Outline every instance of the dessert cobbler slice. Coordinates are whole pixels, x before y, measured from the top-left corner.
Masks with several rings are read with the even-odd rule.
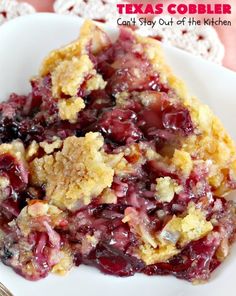
[[[236,223],[235,204],[223,197],[236,187],[236,152],[235,145],[219,121],[207,107],[188,95],[182,82],[175,77],[165,63],[159,43],[154,40],[138,36],[133,32],[122,28],[116,42],[112,43],[107,35],[92,22],[84,22],[79,39],[63,48],[51,52],[44,61],[39,75],[31,79],[32,91],[24,97],[13,93],[8,100],[0,104],[0,250],[0,260],[28,280],[37,280],[47,276],[49,272],[64,274],[74,265],[86,264],[95,266],[105,273],[120,276],[130,276],[137,272],[153,275],[172,275],[193,282],[207,281],[212,271],[224,261],[235,238]]]

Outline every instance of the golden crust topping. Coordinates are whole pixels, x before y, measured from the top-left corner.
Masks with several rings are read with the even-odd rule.
[[[174,197],[175,193],[179,194],[182,189],[182,186],[179,186],[176,181],[172,179],[169,177],[161,177],[156,179],[156,199],[161,201],[164,202],[170,202]]]
[[[102,203],[109,204],[116,204],[117,202],[117,196],[114,191],[115,190],[113,190],[109,188],[105,188],[100,197],[100,200],[98,200]]]
[[[188,177],[191,172],[193,168],[193,163],[191,157],[191,156],[189,153],[182,150],[178,150],[176,149],[173,156],[172,161],[172,162],[178,170],[180,170],[182,174],[186,177]]]
[[[109,45],[110,41],[106,34],[91,21],[86,21],[81,28],[80,35],[79,39],[64,47],[60,49],[52,51],[45,59],[42,65],[40,73],[41,76],[44,76],[52,72],[62,61],[66,60],[70,60],[74,57],[78,57],[88,53],[88,49],[90,48],[91,52],[94,54],[100,51]]]
[[[49,143],[45,141],[39,143],[39,146],[43,149],[46,154],[50,154],[55,151],[53,150],[59,149],[61,148],[63,143],[61,139],[56,137],[54,137],[53,140],[53,142]]]
[[[177,240],[181,246],[184,246],[191,241],[200,239],[213,229],[211,222],[208,222],[203,212],[199,209],[195,208],[194,204],[190,204],[187,215],[182,218],[174,216],[165,226],[160,235],[161,239],[168,243],[173,243],[172,237],[177,237]]]
[[[59,100],[58,105],[59,113],[59,117],[63,120],[67,120],[71,123],[75,123],[77,119],[78,112],[85,108],[85,104],[82,98],[78,97],[74,97],[67,99],[63,99]]]
[[[68,95],[75,98],[81,85],[85,83],[85,88],[87,92],[94,90],[101,89],[105,89],[106,83],[100,74],[97,74],[93,64],[88,55],[83,55],[79,57],[72,57],[72,59],[63,61],[57,65],[57,67],[51,72],[52,82],[52,93],[54,97],[58,98],[63,94]]]
[[[59,258],[59,262],[55,265],[53,266],[52,271],[54,273],[58,275],[64,276],[62,275],[64,275],[72,268],[73,264],[73,257],[70,250],[68,250],[70,249],[65,247],[57,253],[57,255]]]
[[[39,145],[34,139],[30,144],[26,150],[26,160],[29,161],[35,156],[37,155],[39,147]]]
[[[91,91],[93,90],[104,89],[107,83],[103,80],[102,75],[98,74],[95,75],[91,77],[91,78],[87,80],[86,85],[86,91],[90,92]]]
[[[141,258],[147,265],[152,264],[158,263],[159,262],[163,262],[167,261],[167,260],[180,252],[174,245],[165,245],[155,249],[151,246],[147,244],[140,246],[138,254]]]
[[[29,205],[22,209],[22,210],[16,221],[19,228],[20,228],[21,232],[24,236],[26,236],[32,231],[47,231],[46,227],[48,227],[43,223],[51,224],[49,225],[53,228],[61,223],[65,218],[65,216],[63,212],[56,207],[45,202],[40,200],[36,200],[32,202]]]
[[[199,102],[197,99],[190,96],[184,83],[173,74],[170,68],[166,63],[162,49],[159,42],[153,39],[139,36],[134,34],[137,40],[143,47],[145,54],[155,70],[160,74],[161,81],[168,84],[175,92],[184,105],[189,109],[193,123],[196,127],[198,134],[192,137],[188,137],[184,140],[182,149],[195,157],[195,159],[212,160],[214,169],[208,179],[209,184],[212,186],[216,195],[221,196],[232,190],[227,186],[227,179],[229,175],[229,170],[233,177],[233,180],[236,181],[236,147],[233,141],[224,128],[220,121],[207,106]]]
[[[141,244],[137,253],[146,264],[153,264],[165,261],[177,254],[182,250],[178,248],[177,244],[182,247],[186,245],[190,242],[201,238],[208,234],[213,228],[212,224],[206,220],[205,214],[199,209],[195,208],[194,204],[190,204],[188,211],[184,217],[179,217],[173,216],[171,220],[164,227],[161,232],[154,233],[150,233],[148,229],[148,221],[145,222],[145,215],[142,219],[140,215],[134,208],[127,208],[125,212],[125,216],[122,221],[124,223],[128,223],[132,231],[140,238]]]
[[[15,140],[9,144],[5,144],[5,143],[0,145],[0,155],[8,153],[15,157],[18,161],[24,164],[26,164],[25,151],[25,149],[23,143],[19,140]]]
[[[120,149],[120,153],[116,154],[111,154],[109,155],[110,163],[113,168],[116,175],[120,177],[123,177],[129,174],[134,174],[138,172],[138,171],[145,162],[146,161],[143,155],[143,152],[139,144],[135,143],[128,146],[129,147],[124,147]]]
[[[52,93],[54,97],[60,97],[62,93],[66,95],[72,96],[76,96],[79,88],[82,84],[87,76],[93,74],[97,73],[93,70],[94,66],[90,59],[89,59],[88,55],[83,55],[79,57],[72,57],[72,59],[63,61],[57,66],[51,74],[52,78]]]
[[[52,81],[52,93],[55,98],[60,98],[62,94],[71,96],[72,97],[77,96],[78,90],[81,85],[86,81],[86,91],[90,91],[104,88],[106,84],[101,75],[97,74],[94,68],[94,66],[88,55],[89,53],[96,54],[110,44],[110,41],[106,34],[92,22],[86,21],[81,29],[80,39],[60,49],[52,51],[44,61],[40,73],[41,77],[50,74]]]
[[[152,104],[156,102],[158,97],[161,96],[161,93],[146,91],[142,91],[138,92],[134,91],[130,93],[125,91],[121,92],[119,92],[115,95],[116,101],[116,105],[119,107],[124,107],[130,103],[130,97],[132,97],[132,100],[139,102],[144,106],[147,107]]]
[[[103,142],[102,136],[98,133],[89,132],[85,137],[78,138],[74,136],[64,140],[62,151],[57,152],[52,155],[42,157],[33,161],[30,166],[32,177],[32,183],[39,185],[46,184],[46,194],[51,203],[56,205],[60,208],[75,209],[79,202],[86,205],[91,202],[92,198],[98,196],[103,190],[111,185],[113,179],[114,171],[107,163],[109,160],[107,154],[102,150]]]

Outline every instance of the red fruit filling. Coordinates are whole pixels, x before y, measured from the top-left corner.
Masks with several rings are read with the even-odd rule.
[[[134,142],[138,140],[142,137],[142,134],[135,123],[137,122],[137,117],[135,113],[133,111],[129,110],[123,110],[116,108],[112,110],[105,113],[101,118],[98,124],[101,131],[105,134],[107,138],[115,142],[120,144],[124,144]]]
[[[46,277],[52,268],[54,264],[51,260],[52,260],[52,252],[55,257],[55,251],[57,254],[58,249],[53,246],[50,242],[48,234],[44,232],[33,232],[29,235],[27,239],[20,237],[18,233],[11,230],[11,233],[6,236],[5,240],[5,244],[1,252],[1,259],[3,263],[10,266],[19,274],[29,280],[37,280]],[[22,249],[21,245],[25,245],[25,250]]]

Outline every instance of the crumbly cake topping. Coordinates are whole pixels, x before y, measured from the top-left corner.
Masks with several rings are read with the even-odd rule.
[[[74,57],[70,60],[66,60],[61,62],[55,69],[51,74],[52,76],[52,93],[54,97],[59,97],[63,94],[68,95],[72,97],[77,95],[78,89],[84,81],[88,75],[94,74],[93,68],[93,64],[89,59],[88,55],[83,55],[79,57]]]
[[[142,259],[147,265],[154,264],[158,262],[164,262],[168,260],[170,258],[178,254],[180,252],[179,251],[175,246],[170,244],[168,245],[160,246],[159,248],[155,249],[151,246],[147,244],[143,245],[141,245],[139,251],[139,255]]]
[[[213,163],[217,166],[212,174],[208,179],[209,183],[213,186],[217,195],[225,194],[230,190],[226,184],[225,180],[227,179],[227,173],[224,168],[229,167],[231,171],[235,171],[235,165],[230,165],[236,163],[235,147],[234,143],[227,133],[219,119],[213,114],[209,107],[201,103],[195,98],[189,96],[185,84],[173,74],[170,68],[166,64],[160,44],[155,40],[138,36],[136,36],[137,40],[144,46],[144,50],[148,58],[153,66],[160,74],[161,79],[163,83],[168,83],[177,94],[180,100],[187,106],[190,111],[192,119],[198,129],[198,135],[193,136],[185,139],[182,149],[191,154],[196,158],[206,160],[211,159]]]
[[[37,155],[39,147],[39,144],[34,140],[33,140],[26,150],[26,160],[29,161],[30,161],[33,156]]]
[[[137,144],[132,144],[123,149],[119,149],[119,153],[115,154],[110,154],[108,155],[109,163],[113,168],[116,175],[120,177],[124,177],[129,175],[130,174],[135,174],[141,167],[144,163],[145,163],[146,159],[142,150],[141,145]]]
[[[15,157],[18,161],[25,165],[26,165],[25,154],[25,149],[23,143],[20,141],[16,140],[9,144],[1,144],[0,147],[0,155],[8,154],[8,153]]]
[[[45,141],[39,143],[39,146],[43,148],[43,149],[46,154],[50,154],[54,152],[54,150],[59,149],[62,147],[63,143],[61,139],[57,137],[54,137],[52,142],[50,143],[49,143]],[[32,154],[35,155],[35,154],[36,153]],[[37,154],[37,151],[36,152]]]
[[[91,133],[91,132],[80,138],[74,137],[69,137],[64,140],[62,151],[57,152],[54,154],[34,159],[30,165],[30,169],[33,183],[39,185],[46,184],[46,194],[51,203],[62,209],[72,209],[78,207],[80,202],[85,205],[90,203],[92,199],[100,194],[103,190],[111,185],[113,179],[114,171],[107,163],[107,157],[106,153],[102,151],[103,139],[99,133]]]
[[[73,57],[78,57],[87,54],[89,49],[89,47],[94,54],[99,52],[105,48],[109,45],[110,41],[106,34],[100,29],[91,21],[86,21],[82,27],[80,31],[80,35],[79,39],[66,46],[62,48],[57,50],[53,50],[44,60],[40,71],[40,75],[43,76],[53,72],[56,67],[63,61],[73,59]]]
[[[197,240],[204,236],[213,229],[211,222],[208,222],[204,214],[200,209],[196,209],[196,207],[192,203],[189,207],[188,212],[186,216],[182,218],[174,216],[165,226],[161,232],[161,239],[168,243],[172,243],[176,244],[178,242],[182,247],[193,240]]]
[[[105,188],[101,194],[100,198],[100,202],[102,203],[109,204],[116,204],[117,202],[117,197],[115,193],[115,191],[110,188],[106,188],[106,190]]]
[[[174,180],[169,177],[161,177],[156,179],[156,198],[161,201],[164,202],[171,202],[174,197],[175,193],[180,193],[183,188],[182,186],[178,185],[178,183]]]
[[[63,120],[67,120],[71,123],[75,123],[77,119],[78,114],[85,106],[84,101],[79,97],[74,97],[67,99],[63,99],[59,100],[58,105],[59,113],[59,117]]]
[[[29,235],[29,233],[36,230],[39,231],[45,231],[46,228],[49,227],[48,225],[53,228],[56,226],[60,225],[61,221],[66,218],[65,217],[64,213],[56,207],[45,202],[39,201],[41,200],[36,200],[23,209],[17,219],[16,222],[21,231],[21,233],[25,236]]]
[[[146,243],[146,244],[140,246],[140,255],[144,261],[148,264],[154,264],[158,262],[162,262],[167,260],[180,252],[179,246],[183,247],[192,241],[197,240],[206,235],[210,232],[213,228],[212,224],[206,220],[204,213],[200,209],[196,209],[194,205],[190,205],[188,211],[187,215],[184,217],[173,217],[165,226],[157,237],[152,239],[156,242],[156,246],[151,245]]]
[[[96,74],[90,78],[86,81],[86,87],[85,87],[88,93],[89,92],[90,92],[94,90],[104,89],[105,88],[107,83],[105,82],[100,74]],[[94,73],[96,73],[95,71]]]
[[[64,249],[60,250],[59,254],[57,254],[57,257],[59,257],[59,262],[53,266],[52,271],[52,273],[54,273],[61,276],[66,275],[66,274],[73,266],[73,257],[69,248],[62,248]]]
[[[131,99],[135,101],[140,102],[143,106],[147,107],[150,105],[151,105],[157,101],[157,94],[153,92],[153,93],[149,91],[145,91],[137,92],[135,91],[131,93],[129,93],[125,91],[121,92],[119,92],[115,95],[116,101],[116,105],[119,107],[124,107],[130,104],[130,99]]]
[[[193,162],[190,154],[187,152],[180,150],[178,150],[176,149],[173,156],[172,161],[172,162],[175,166],[178,169],[183,173],[185,177],[188,177],[191,172],[193,168]]]

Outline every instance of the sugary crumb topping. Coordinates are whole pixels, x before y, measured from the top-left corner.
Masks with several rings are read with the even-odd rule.
[[[104,140],[100,134],[89,132],[85,137],[77,138],[76,136],[65,138],[62,151],[57,152],[52,155],[45,156],[41,158],[37,158],[31,163],[30,167],[33,183],[39,185],[46,184],[46,194],[51,203],[56,205],[60,208],[65,209],[65,208],[72,209],[77,207],[79,202],[86,205],[91,202],[92,198],[98,196],[106,187],[110,187],[113,179],[114,171],[107,163],[107,154],[102,149]]]
[[[34,139],[30,144],[26,150],[26,159],[28,162],[31,158],[37,154],[39,147],[39,145]]]
[[[55,151],[53,150],[59,149],[61,148],[63,143],[62,140],[56,137],[54,137],[53,140],[53,142],[49,143],[45,141],[39,143],[39,146],[42,147],[46,154],[50,154]]]
[[[19,162],[26,165],[25,153],[25,149],[23,143],[21,142],[22,141],[16,140],[9,144],[5,144],[5,143],[0,145],[0,155],[2,155],[8,153],[15,157]]]
[[[190,204],[187,215],[182,218],[174,216],[166,225],[163,229],[160,235],[163,240],[169,243],[174,243],[172,238],[177,236],[178,238],[177,240],[182,247],[191,241],[197,240],[204,236],[213,229],[211,222],[207,221],[205,216],[203,212],[195,207],[194,204]]]
[[[58,105],[59,113],[59,117],[63,120],[67,120],[71,123],[72,123],[76,122],[78,113],[79,112],[86,107],[85,106],[83,99],[79,97],[73,97],[68,99],[63,99],[59,100]]]
[[[160,262],[164,262],[168,260],[170,258],[179,253],[179,251],[175,246],[170,244],[168,245],[160,246],[159,248],[155,249],[150,245],[146,244],[145,245],[141,245],[139,249],[139,255],[146,264],[154,264]]]
[[[212,224],[206,220],[204,213],[199,209],[195,208],[194,204],[190,204],[187,215],[183,217],[179,217],[173,216],[171,220],[167,223],[158,236],[154,238],[157,243],[157,247],[155,248],[150,244],[145,243],[144,245],[141,245],[139,250],[141,258],[145,261],[146,264],[154,264],[158,262],[162,262],[167,260],[173,256],[179,253],[181,249],[178,248],[177,243],[182,247],[193,241],[197,240],[208,234],[213,228]]]
[[[93,76],[86,81],[86,88],[87,92],[94,91],[92,90],[104,89],[107,83],[108,82],[105,82],[100,74],[97,74]]]
[[[184,140],[182,150],[186,151],[196,158],[206,160],[211,159],[215,168],[214,172],[208,178],[209,183],[213,187],[215,194],[221,196],[230,191],[228,184],[227,186],[228,170],[224,170],[227,166],[235,176],[232,180],[236,181],[236,153],[235,155],[236,147],[233,141],[226,131],[219,119],[215,116],[208,106],[204,105],[195,98],[190,96],[183,81],[175,76],[170,68],[166,63],[162,49],[158,41],[156,40],[135,35],[135,37],[139,43],[143,45],[143,49],[152,65],[160,74],[161,81],[168,84],[176,93],[178,97],[190,111],[191,117],[198,131],[198,135],[188,137]],[[188,167],[191,168],[190,161],[188,162]],[[189,170],[187,167],[186,174],[188,174]]]
[[[35,231],[43,231],[47,230],[47,225],[44,223],[47,223],[53,228],[61,223],[61,222],[65,217],[64,213],[55,206],[54,205],[50,205],[43,201],[38,200],[31,202],[27,207],[23,208],[20,214],[17,218],[17,224],[20,229],[22,234],[26,237],[30,232]]]
[[[176,181],[175,181],[169,177],[161,177],[156,179],[156,199],[161,201],[164,202],[170,202],[173,198],[176,192],[178,194],[182,190],[182,186],[179,186]]]
[[[119,92],[115,95],[116,99],[116,105],[120,107],[124,107],[130,103],[130,95],[132,96],[132,100],[140,102],[143,106],[147,107],[156,101],[157,99],[158,94],[157,93],[153,93],[149,91],[145,91],[137,92],[135,91],[131,93],[131,94],[125,91],[121,92]]]
[[[93,64],[87,55],[83,55],[79,57],[74,57],[70,60],[66,60],[61,62],[55,69],[51,74],[52,76],[52,92],[54,97],[59,97],[63,94],[71,96],[76,96],[79,88],[84,81],[87,76],[95,73],[93,70],[94,67]]]
[[[106,84],[101,75],[97,74],[93,64],[88,55],[83,55],[79,57],[72,57],[72,59],[63,61],[57,66],[51,74],[52,80],[52,92],[53,96],[57,98],[63,95],[68,95],[74,98],[77,94],[79,89],[84,83],[86,80],[86,86],[85,88],[87,92],[94,90],[101,89],[105,88]]]
[[[172,161],[172,162],[176,167],[178,169],[186,176],[184,177],[188,177],[193,167],[193,163],[191,157],[191,155],[187,152],[180,150],[178,150],[176,149],[173,156]]]
[[[126,105],[129,97],[129,93],[125,91],[123,92],[118,92],[115,96],[116,100],[116,104],[118,107],[122,107]]]
[[[234,183],[236,180],[236,166],[235,145],[230,137],[226,132],[222,124],[216,116],[211,111],[208,106],[202,105],[196,100],[193,100],[192,106],[188,106],[192,112],[192,117],[198,124],[200,132],[198,136],[193,136],[186,139],[186,144],[182,147],[186,151],[192,153],[194,157],[205,160],[211,160],[213,168],[208,178],[208,182],[213,188],[215,194],[221,196],[225,195],[230,189],[227,182],[229,171]]]
[[[61,249],[57,255],[59,258],[59,262],[55,265],[53,266],[52,271],[54,273],[61,276],[65,275],[72,267],[73,265],[73,257],[69,248],[63,248],[62,251]]]
[[[100,198],[100,202],[102,203],[109,204],[116,204],[117,202],[117,197],[115,193],[112,189],[108,188],[106,188],[102,193]]]
[[[97,53],[108,46],[110,43],[110,41],[106,34],[91,21],[86,21],[83,25],[80,31],[80,35],[79,39],[66,46],[61,48],[57,50],[53,50],[44,60],[40,71],[40,76],[44,76],[54,71],[54,70],[61,62],[66,60],[70,60],[74,57],[78,57],[88,53],[89,47],[93,54]]]

